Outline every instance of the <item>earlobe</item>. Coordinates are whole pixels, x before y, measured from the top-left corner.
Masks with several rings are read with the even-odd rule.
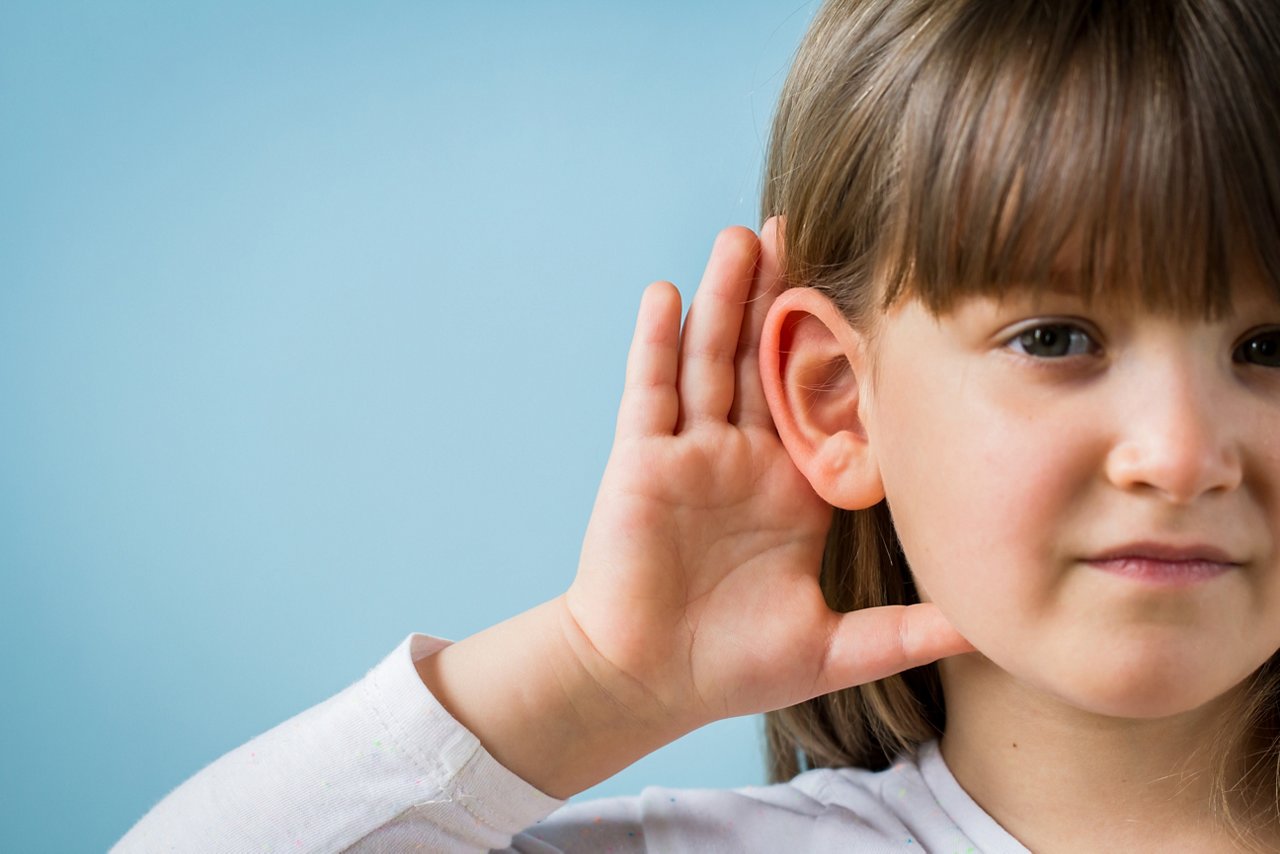
[[[873,446],[861,413],[870,389],[866,368],[865,337],[853,328],[829,298],[813,288],[795,287],[781,293],[770,308],[762,330],[760,365],[763,387],[778,434],[796,466],[825,501],[842,509],[860,509],[877,504],[885,495]]]

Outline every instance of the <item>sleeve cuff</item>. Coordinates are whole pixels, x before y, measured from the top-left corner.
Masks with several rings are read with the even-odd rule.
[[[416,766],[436,775],[433,782],[444,796],[464,807],[474,818],[500,833],[513,835],[539,821],[567,802],[544,794],[494,759],[471,732],[447,712],[419,677],[414,662],[437,652],[452,642],[440,638],[416,633],[408,635],[400,645],[370,672],[365,682],[369,707],[375,711],[391,737],[412,759]]]

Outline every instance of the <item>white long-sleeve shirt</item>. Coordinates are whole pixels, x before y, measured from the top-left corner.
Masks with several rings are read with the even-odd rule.
[[[820,769],[802,773],[787,783],[722,790],[645,788],[640,795],[569,803],[546,795],[495,761],[474,736],[442,707],[418,676],[414,662],[443,648],[449,641],[414,633],[358,682],[216,760],[165,797],[111,850],[117,854],[140,852],[470,852],[496,849],[520,852],[777,852],[925,852],[945,854],[1027,852],[959,787],[933,741],[879,773],[858,769]]]

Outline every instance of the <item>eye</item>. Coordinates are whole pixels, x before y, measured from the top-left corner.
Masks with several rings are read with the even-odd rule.
[[[1090,335],[1078,326],[1064,323],[1054,323],[1041,325],[1025,329],[1012,338],[1007,344],[1018,352],[1031,357],[1041,359],[1053,359],[1086,354],[1096,351],[1097,346]]]
[[[1266,367],[1280,367],[1280,329],[1267,330],[1244,341],[1237,349],[1233,355],[1233,360],[1255,364]]]

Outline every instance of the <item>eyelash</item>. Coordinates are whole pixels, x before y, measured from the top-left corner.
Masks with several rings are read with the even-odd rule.
[[[1053,322],[1027,327],[1014,334],[1004,345],[1019,354],[1042,364],[1055,361],[1068,361],[1078,356],[1095,354],[1100,348],[1092,334],[1078,324],[1063,322]],[[1280,327],[1256,331],[1236,347],[1232,355],[1233,362],[1246,363],[1242,355],[1249,346],[1263,361],[1252,364],[1262,367],[1280,368]],[[1066,331],[1068,352],[1055,356],[1040,356],[1015,348],[1014,344],[1020,344],[1024,348],[1029,345],[1033,346],[1038,334],[1047,330]],[[1089,346],[1087,352],[1071,352],[1080,341],[1088,342]]]
[[[1280,367],[1280,327],[1262,330],[1240,344],[1233,353],[1233,361],[1237,361],[1236,356],[1243,351],[1247,345],[1257,342],[1258,346],[1254,349],[1259,350],[1259,354],[1265,361],[1260,366],[1273,368]]]
[[[1024,328],[1013,335],[1004,345],[1023,356],[1041,363],[1053,361],[1068,361],[1074,357],[1087,354],[1078,352],[1070,352],[1078,341],[1084,340],[1091,344],[1087,353],[1095,353],[1099,348],[1090,333],[1077,324],[1062,322],[1044,323]],[[1037,334],[1048,330],[1066,330],[1068,352],[1058,356],[1040,356],[1014,348],[1014,344],[1020,344],[1024,347],[1033,342]]]

